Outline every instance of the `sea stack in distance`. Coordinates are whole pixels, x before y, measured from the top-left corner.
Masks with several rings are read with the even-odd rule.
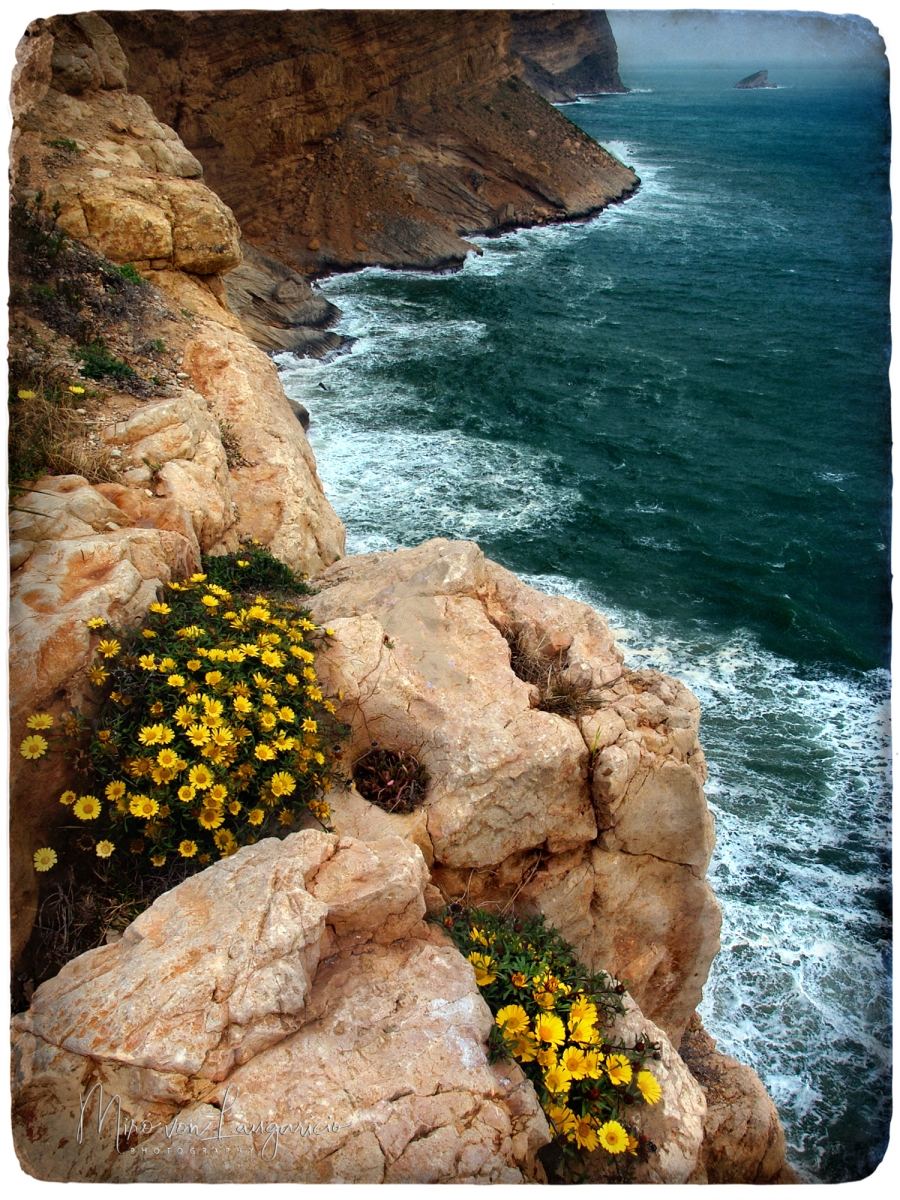
[[[741,89],[776,88],[777,84],[769,81],[767,70],[761,70],[744,78],[734,85],[734,88]]]

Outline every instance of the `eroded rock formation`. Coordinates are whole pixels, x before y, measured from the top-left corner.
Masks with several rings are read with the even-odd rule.
[[[302,273],[319,274],[371,264],[431,268],[459,265],[471,248],[464,235],[588,215],[632,193],[638,178],[561,115],[517,76],[522,64],[510,50],[511,17],[502,11],[435,11],[179,12],[107,12],[131,65],[130,81],[203,163],[208,183],[232,208],[248,241]]]
[[[535,1152],[550,1136],[533,1090],[516,1067],[489,1067],[483,1045],[493,1022],[468,965],[442,932],[422,922],[427,867],[417,847],[392,835],[368,844],[311,830],[243,849],[164,895],[126,930],[121,941],[80,956],[36,992],[30,1011],[14,1019],[14,1129],[20,1162],[39,1179],[109,1182],[521,1182],[535,1177]],[[273,1137],[271,1122],[293,1128]],[[104,1123],[98,1113],[116,1096]],[[252,1136],[238,1131],[259,1124]]]
[[[376,742],[383,748],[414,749],[432,777],[423,811],[434,858],[433,880],[448,900],[465,895],[470,903],[540,909],[591,965],[625,979],[638,1004],[677,1044],[697,1003],[712,959],[718,948],[719,908],[704,875],[713,846],[712,821],[704,800],[705,763],[697,738],[700,708],[685,687],[655,672],[627,673],[604,618],[582,603],[541,594],[486,558],[475,544],[435,539],[414,549],[343,559],[319,577],[311,611],[336,630],[320,672],[330,693],[342,692],[340,715],[352,725],[351,760]],[[514,674],[508,637],[549,665],[562,660],[565,678],[590,698],[581,720],[538,709],[538,688]]]

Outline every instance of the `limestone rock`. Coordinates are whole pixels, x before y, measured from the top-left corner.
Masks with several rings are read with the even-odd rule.
[[[710,965],[719,948],[720,908],[708,883],[690,868],[651,856],[610,853],[596,846],[591,853],[594,882],[592,933],[585,947],[590,963],[625,981],[643,1011],[654,1018],[678,1047],[693,1010],[700,1001]]]
[[[681,1043],[681,1056],[704,1091],[707,1104],[701,1160],[708,1182],[712,1184],[789,1184],[803,1181],[786,1160],[785,1135],[778,1113],[761,1080],[751,1068],[716,1050],[716,1042],[704,1029],[699,1015],[695,1013]]]
[[[414,749],[429,771],[430,785],[421,809],[434,855],[433,881],[446,900],[464,895],[471,904],[543,913],[591,966],[626,979],[645,1013],[677,1043],[697,1002],[718,944],[720,912],[704,876],[713,844],[712,821],[701,790],[706,770],[697,739],[700,706],[684,686],[656,672],[624,672],[605,619],[583,603],[543,595],[484,557],[474,544],[435,539],[416,548],[341,560],[322,574],[311,608],[318,619],[336,634],[321,657],[321,676],[329,693],[343,693],[339,715],[352,726],[351,760],[377,740],[381,747]],[[520,651],[560,664],[597,707],[577,721],[535,710],[536,688],[515,676],[503,631],[513,632]],[[361,815],[348,815],[348,833],[362,831]]]
[[[331,825],[340,834],[350,836],[365,842],[372,842],[391,834],[407,839],[415,843],[421,851],[426,864],[430,868],[434,861],[434,849],[428,834],[425,813],[420,809],[410,813],[390,813],[365,799],[352,787],[331,791],[328,796],[331,813]]]
[[[304,879],[335,853],[335,836],[307,831],[280,842],[270,838],[223,860],[163,895],[128,927],[120,941],[86,953],[63,967],[59,974],[37,989],[27,1018],[19,1018],[19,1027],[71,1053],[159,1071],[215,1080],[296,1029],[318,964],[328,906],[308,893]]]
[[[224,277],[229,307],[240,317],[244,329],[257,345],[268,352],[289,351],[302,355],[316,357],[337,349],[348,341],[344,337],[327,331],[339,317],[339,310],[318,293],[313,291],[305,277],[249,243],[242,242],[243,262]]]
[[[108,520],[114,531],[96,534],[85,521],[85,535],[34,542],[32,552],[12,575],[10,603],[10,672],[11,744],[17,747],[26,733],[25,718],[38,709],[58,715],[70,706],[89,707],[86,671],[91,655],[91,635],[85,621],[98,615],[113,623],[130,624],[142,617],[164,583],[199,570],[197,545],[182,534],[165,528],[117,528],[123,513],[79,477],[71,494],[83,515],[106,514],[106,505],[119,516]],[[57,801],[61,790],[70,785],[66,763],[58,755],[30,765],[16,753],[11,756],[10,813],[17,834],[11,845],[12,947],[16,956],[29,937],[38,887],[31,856],[66,814]],[[55,508],[56,519],[70,524],[79,519],[65,509]],[[59,477],[56,483],[68,488],[74,477]],[[63,499],[58,491],[52,499]]]
[[[343,554],[344,530],[325,496],[306,435],[288,405],[272,362],[242,334],[207,322],[185,346],[184,369],[192,378],[194,388],[207,399],[221,420],[229,422],[245,463],[230,470],[231,492],[239,512],[235,536],[255,538],[270,548],[273,554],[301,571],[317,572]]]
[[[204,165],[209,183],[234,211],[249,242],[304,275],[377,264],[432,269],[459,264],[474,247],[460,234],[495,230],[514,223],[532,225],[588,214],[632,193],[638,178],[520,81],[522,62],[510,52],[511,16],[504,12],[460,12],[449,24],[441,11],[233,13],[107,13],[131,62],[130,83],[179,134]],[[280,47],[279,61],[268,61],[271,46]],[[261,296],[260,315],[272,297]],[[248,54],[256,66],[247,72]]]
[[[536,1177],[535,1151],[550,1139],[532,1087],[516,1068],[489,1068],[483,1046],[493,1023],[468,964],[441,931],[420,924],[427,869],[416,845],[392,835],[370,844],[310,830],[245,848],[164,895],[128,929],[120,942],[82,955],[36,992],[30,1011],[14,1019],[14,1130],[20,1162],[39,1179],[108,1182],[518,1182]]]
[[[88,537],[95,533],[117,528],[128,523],[122,513],[83,477],[75,475],[44,477],[37,489],[23,494],[17,499],[9,517],[10,536],[14,539],[41,542]]]
[[[425,915],[424,888],[428,880],[428,872],[421,853],[411,853],[411,844],[393,834],[368,844],[346,836],[337,843],[337,853],[317,871],[310,887],[312,894],[328,906],[327,921],[338,937],[355,934],[362,940],[370,940],[385,945],[410,935]]]
[[[510,671],[508,646],[476,596],[479,587],[490,588],[491,579],[483,558],[475,545],[435,539],[414,550],[344,562],[322,581],[342,580],[312,600],[312,610],[335,629],[335,640],[323,656],[322,677],[329,691],[345,693],[340,714],[353,725],[352,757],[365,750],[372,738],[388,748],[418,748],[431,778],[426,802],[428,831],[437,860],[453,867],[483,866],[550,839],[590,841],[597,831],[584,785],[588,751],[574,722],[531,708],[531,689]]]

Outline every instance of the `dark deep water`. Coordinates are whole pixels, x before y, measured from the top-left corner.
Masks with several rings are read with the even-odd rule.
[[[348,528],[350,553],[414,543],[435,535],[467,538],[545,591],[564,591],[608,613],[632,665],[654,665],[683,679],[699,694],[719,845],[709,875],[724,910],[723,947],[705,991],[703,1018],[724,1049],[756,1067],[782,1111],[793,1163],[823,1183],[864,1177],[882,1156],[890,1113],[888,829],[888,698],[890,441],[888,385],[889,143],[886,80],[875,74],[773,68],[779,90],[733,91],[733,71],[631,71],[629,95],[590,98],[561,111],[637,170],[644,184],[635,198],[590,222],[478,241],[485,253],[447,277],[373,271],[331,280],[322,289],[345,311],[342,329],[359,337],[351,353],[326,365],[282,357],[284,385],[313,412],[312,440],[329,497]]]

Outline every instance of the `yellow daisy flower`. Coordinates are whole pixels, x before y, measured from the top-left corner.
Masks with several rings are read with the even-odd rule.
[[[571,1075],[573,1079],[581,1079],[585,1077],[585,1054],[580,1048],[572,1046],[568,1046],[563,1051],[560,1057],[560,1063]]]
[[[168,686],[175,687],[183,687],[185,684],[185,677],[179,674],[173,674],[168,676],[167,682]]]
[[[106,840],[101,840],[96,845],[95,849],[97,857],[105,858],[109,858],[115,850],[115,846],[113,842]]]
[[[565,1040],[565,1031],[562,1021],[555,1013],[541,1013],[535,1019],[534,1031],[537,1039],[555,1046],[561,1045]]]
[[[201,826],[206,830],[216,829],[224,823],[224,816],[219,808],[211,807],[206,807],[201,810],[198,820]]]
[[[215,784],[209,791],[207,799],[207,804],[211,801],[217,804],[223,803],[227,797],[228,793],[227,787],[222,784]]]
[[[151,864],[155,867],[160,868],[166,863],[166,856],[163,854],[158,854],[151,856]]]
[[[178,791],[178,797],[182,802],[187,803],[193,800],[196,794],[196,789],[190,785],[182,785]]]
[[[598,1142],[597,1131],[588,1117],[576,1117],[572,1126],[572,1134],[578,1148],[592,1152],[597,1148]]]
[[[467,956],[468,960],[472,965],[475,971],[476,982],[479,987],[486,986],[493,982],[496,978],[496,974],[492,969],[495,965],[494,960],[488,955],[484,955],[477,952],[473,952]]]
[[[60,795],[60,803],[69,806],[73,805],[77,799],[75,791],[67,790]]]
[[[296,780],[289,772],[277,772],[271,777],[270,786],[273,795],[280,797],[289,795],[296,789]]]
[[[155,602],[149,605],[149,611],[154,613],[165,614],[170,614],[172,610],[165,602]]]
[[[210,788],[216,780],[211,771],[202,763],[191,768],[188,776],[190,783],[200,790],[204,790]]]
[[[197,844],[193,841],[185,838],[179,845],[178,849],[181,856],[185,858],[190,858],[196,855],[198,848]]]
[[[262,761],[270,761],[276,758],[276,751],[271,748],[268,744],[263,743],[256,746],[254,753],[256,758]]]
[[[97,664],[89,669],[88,674],[91,682],[96,686],[102,685],[109,677],[109,673],[101,664]]]
[[[556,1065],[547,1070],[544,1075],[544,1083],[547,1089],[551,1094],[560,1095],[565,1094],[569,1091],[572,1080],[572,1076],[565,1068],[560,1065]]]
[[[263,821],[265,817],[264,809],[254,808],[247,815],[248,823],[254,826],[260,825]]]
[[[629,1135],[622,1125],[615,1121],[608,1121],[598,1129],[598,1139],[601,1146],[610,1153],[615,1154],[621,1153],[627,1149]]]
[[[124,796],[126,789],[126,784],[122,781],[113,781],[108,784],[105,789],[105,794],[108,799],[112,801],[117,801]]]
[[[660,1100],[662,1092],[661,1086],[655,1077],[650,1071],[643,1070],[638,1072],[636,1082],[638,1088],[645,1102],[649,1105],[655,1104]]]
[[[57,863],[57,853],[51,848],[41,848],[36,851],[33,856],[34,869],[39,872],[45,872],[51,869]]]
[[[241,810],[242,806],[239,801],[236,800],[231,802],[227,805],[228,812],[232,815],[237,815]]]
[[[121,646],[117,639],[104,639],[99,642],[97,648],[98,653],[107,658],[113,658],[120,652]]]
[[[529,1029],[530,1024],[528,1014],[521,1005],[507,1005],[498,1010],[495,1019],[496,1024],[503,1030],[504,1036],[516,1035]]]
[[[26,723],[27,728],[34,730],[38,730],[51,728],[54,723],[54,719],[50,714],[42,713],[38,713],[32,715],[27,718]]]
[[[74,815],[81,820],[90,820],[95,819],[100,815],[101,809],[100,801],[95,797],[91,795],[86,795],[79,798],[73,809]]]
[[[155,815],[159,810],[158,802],[154,799],[141,793],[140,795],[135,795],[130,798],[129,809],[132,815],[145,818],[149,818]]]
[[[606,1057],[606,1072],[614,1085],[626,1085],[632,1080],[632,1067],[625,1055],[613,1054]]]
[[[24,758],[30,760],[36,760],[43,756],[47,751],[49,747],[48,742],[41,736],[37,734],[33,734],[26,737],[22,742],[20,746],[20,755]]]

